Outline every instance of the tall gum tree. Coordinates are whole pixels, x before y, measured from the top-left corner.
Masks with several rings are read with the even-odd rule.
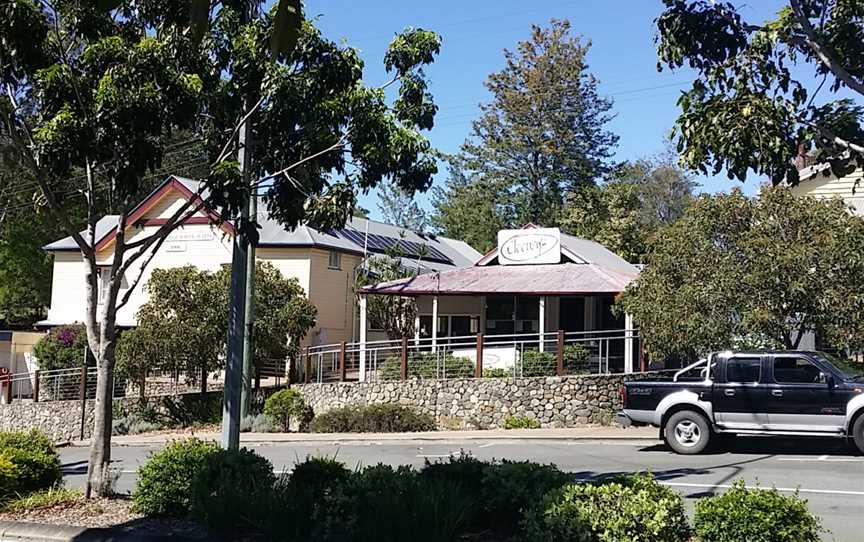
[[[698,75],[690,90],[683,93],[678,102],[681,111],[674,128],[674,138],[683,163],[695,170],[715,174],[725,171],[730,179],[744,180],[749,171],[768,177],[775,185],[785,180],[794,185],[800,180],[795,158],[807,158],[829,164],[831,172],[840,177],[864,165],[864,131],[861,126],[864,81],[864,3],[857,0],[788,0],[773,19],[757,24],[746,20],[732,3],[703,0],[663,0],[666,8],[656,20],[657,29],[658,69],[690,66]]]
[[[81,250],[86,269],[85,321],[89,345],[98,364],[95,416],[86,494],[108,491],[117,310],[127,303],[150,260],[171,232],[193,214],[207,207],[218,220],[232,220],[234,229],[255,238],[256,224],[238,219],[252,189],[262,193],[270,215],[288,228],[304,223],[326,228],[341,226],[351,213],[359,191],[367,191],[387,177],[408,192],[427,189],[437,168],[431,147],[419,130],[432,128],[436,111],[421,66],[432,62],[440,47],[440,38],[432,32],[411,28],[393,38],[385,55],[385,66],[393,78],[376,88],[363,83],[363,64],[356,50],[325,39],[302,14],[301,0],[280,0],[267,12],[257,0],[124,0],[76,1],[12,0],[0,4],[0,135],[5,152],[26,169],[34,183],[19,182],[14,191],[33,191]],[[210,157],[197,191],[148,237],[127,235],[142,179],[160,165],[168,139],[179,129],[200,137]],[[108,194],[118,216],[112,235],[112,253],[108,262],[97,262],[97,222],[104,212]],[[251,160],[258,182],[245,182],[236,157],[240,128],[246,128],[256,142]],[[87,218],[83,232],[65,210],[71,195],[84,196]],[[398,85],[396,101],[387,102],[384,87]],[[131,286],[120,296],[124,280]]]

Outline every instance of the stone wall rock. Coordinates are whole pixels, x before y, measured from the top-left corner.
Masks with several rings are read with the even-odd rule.
[[[441,429],[483,429],[502,428],[509,417],[521,417],[535,419],[545,428],[573,427],[590,424],[610,424],[621,407],[619,391],[624,381],[643,378],[643,375],[587,375],[560,377],[506,378],[388,381],[383,382],[304,384],[297,386],[315,412],[320,413],[331,409],[345,406],[378,403],[397,403],[433,416]]]

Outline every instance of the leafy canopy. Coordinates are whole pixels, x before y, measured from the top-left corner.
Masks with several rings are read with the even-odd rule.
[[[790,0],[773,19],[758,25],[747,22],[732,3],[703,0],[664,0],[665,10],[656,20],[657,29],[658,69],[688,66],[699,73],[690,90],[682,94],[678,102],[681,111],[673,132],[683,163],[697,171],[716,174],[725,170],[730,179],[744,180],[749,170],[767,177],[776,185],[785,179],[796,185],[800,177],[793,159],[807,155],[819,162],[828,162],[838,177],[864,164],[864,131],[861,126],[863,110],[859,102],[864,93],[864,6],[856,0]],[[842,97],[841,89],[858,96],[854,100]]]
[[[851,215],[839,200],[820,201],[810,197],[796,197],[784,188],[764,188],[756,199],[749,199],[736,190],[727,195],[700,196],[678,221],[660,230],[652,244],[645,267],[637,281],[627,288],[620,303],[639,323],[646,346],[653,356],[692,356],[719,349],[765,347],[797,348],[805,331],[817,331],[835,347],[859,348],[864,342],[864,219]]]
[[[494,203],[511,207],[513,226],[530,222],[550,226],[556,225],[565,194],[581,186],[593,183],[609,170],[609,161],[618,138],[605,127],[611,119],[611,101],[598,95],[598,82],[588,70],[587,55],[591,44],[572,34],[570,24],[567,20],[552,20],[548,27],[532,26],[530,38],[519,43],[515,51],[505,50],[505,68],[489,76],[486,85],[492,96],[492,102],[481,105],[481,117],[474,122],[471,135],[462,148],[462,156],[469,176],[497,188],[501,199]]]

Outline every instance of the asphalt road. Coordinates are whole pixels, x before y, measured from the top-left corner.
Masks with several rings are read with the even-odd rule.
[[[335,456],[350,466],[384,463],[422,466],[425,461],[436,461],[464,451],[482,459],[505,458],[552,463],[585,479],[616,473],[652,471],[659,480],[680,492],[691,510],[696,498],[722,491],[741,478],[749,485],[759,485],[791,492],[797,490],[830,531],[823,539],[841,542],[856,542],[864,539],[864,458],[837,440],[793,440],[738,438],[722,451],[700,456],[677,456],[659,443],[641,441],[483,440],[431,442],[418,441],[345,443],[285,443],[256,445],[254,449],[272,461],[277,471],[288,469],[298,460],[310,455]],[[121,472],[117,488],[126,493],[134,487],[135,471],[158,446],[128,446],[114,448],[112,453],[116,468]],[[88,449],[72,447],[61,449],[61,459],[68,486],[79,487],[83,486]]]

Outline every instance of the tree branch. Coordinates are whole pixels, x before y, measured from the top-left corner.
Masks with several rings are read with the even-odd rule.
[[[800,0],[790,0],[791,6],[796,20],[801,27],[806,37],[805,43],[811,50],[825,67],[829,69],[833,74],[850,88],[859,94],[864,95],[864,84],[854,79],[849,73],[822,45],[819,41],[813,28],[809,20],[804,13],[801,7]]]
[[[267,180],[273,178],[283,175],[305,163],[332,151],[344,146],[347,140],[350,130],[347,130],[336,143],[325,149],[302,159],[278,171],[264,177],[251,185],[255,188]]]
[[[230,147],[235,138],[242,127],[254,113],[258,110],[265,100],[265,96],[262,96],[252,108],[245,114],[234,128],[230,136],[223,147],[217,159],[211,167],[216,165],[221,162],[224,158],[228,156]]]

